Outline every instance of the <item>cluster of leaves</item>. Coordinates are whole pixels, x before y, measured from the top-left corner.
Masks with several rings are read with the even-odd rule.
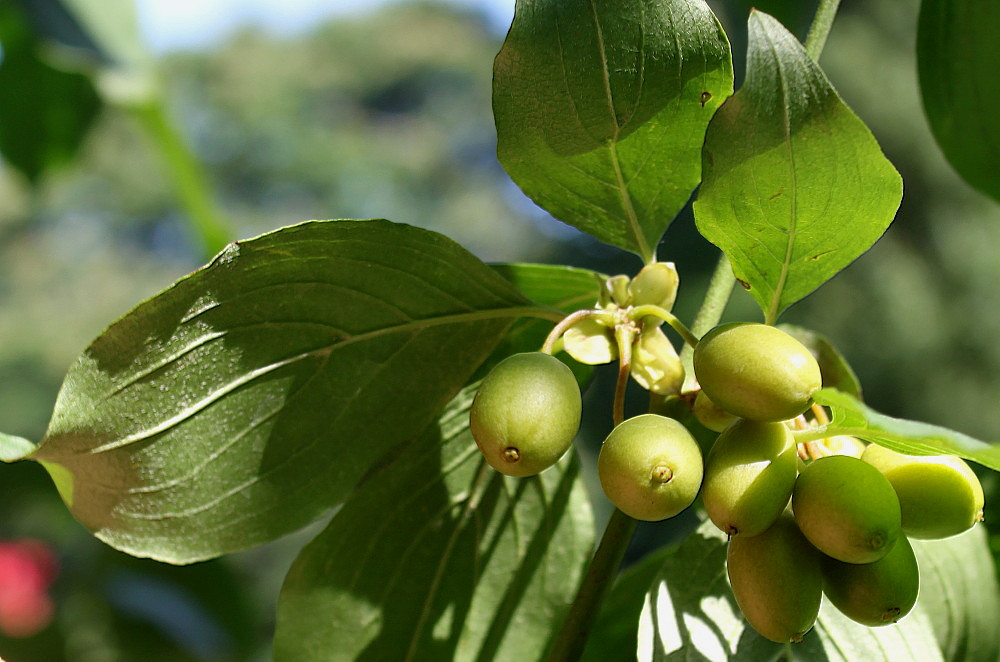
[[[46,436],[39,445],[13,436],[0,437],[0,460],[36,459],[46,467],[75,516],[104,541],[131,554],[184,564],[255,546],[289,533],[342,504],[325,530],[301,552],[283,588],[275,646],[277,659],[499,659],[541,656],[578,585],[593,543],[593,527],[574,456],[534,480],[515,481],[485,471],[466,427],[471,388],[485,367],[513,351],[537,348],[547,322],[596,299],[599,275],[544,264],[489,267],[442,235],[385,221],[333,221],[302,224],[229,246],[212,263],[136,308],[95,340],[68,373]],[[512,29],[495,65],[494,102],[501,162],[527,194],[556,217],[650,262],[667,227],[700,183],[694,208],[699,230],[727,255],[769,323],[868,249],[887,228],[900,201],[901,181],[862,122],[846,107],[800,42],[766,13],[750,14],[747,80],[734,96],[729,41],[702,0],[631,0],[604,7],[581,1],[520,0]],[[704,527],[668,557],[660,553],[620,580],[605,627],[632,641],[642,660],[691,654],[773,660],[782,654],[741,625],[725,584],[720,540]],[[918,609],[900,630],[870,633],[824,616],[814,648],[826,659],[854,659],[849,650],[907,650],[996,649],[995,632],[977,626],[941,633],[952,623],[997,611],[997,589],[947,562],[945,547],[926,548],[943,587],[964,592],[936,614]],[[834,412],[834,426],[901,451],[953,453],[1000,470],[1000,448],[947,430],[877,415],[852,394],[831,388],[815,398]],[[985,568],[981,531],[950,542]]]

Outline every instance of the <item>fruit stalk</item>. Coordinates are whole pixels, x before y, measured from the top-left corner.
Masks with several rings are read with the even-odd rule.
[[[616,508],[610,517],[601,540],[580,587],[547,658],[547,662],[567,662],[579,660],[583,653],[589,636],[605,598],[611,587],[638,522]]]

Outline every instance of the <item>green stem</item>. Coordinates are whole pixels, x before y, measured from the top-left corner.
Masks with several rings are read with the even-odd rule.
[[[602,604],[611,587],[638,522],[616,508],[608,522],[601,540],[569,612],[547,658],[548,662],[572,662],[580,659]]]
[[[804,45],[807,53],[815,62],[819,60],[839,7],[840,0],[820,0],[819,4]]]
[[[167,114],[163,104],[158,98],[147,103],[131,108],[133,114],[157,148],[173,182],[179,202],[185,211],[189,225],[205,257],[212,257],[228,244],[233,237],[230,227],[216,205],[204,170]]]
[[[605,321],[607,323],[614,323],[607,312],[599,309],[582,309],[574,312],[569,315],[562,318],[550,332],[544,342],[541,351],[553,355],[555,342],[571,327],[575,324],[586,319],[596,319]]]
[[[691,334],[698,339],[718,324],[731,296],[736,281],[732,271],[730,263],[726,255],[722,254],[719,259],[700,308],[691,327]],[[693,369],[693,345],[686,345],[681,352],[681,359],[685,369],[686,378],[681,392],[686,392],[694,389],[696,382]]]
[[[641,305],[630,310],[630,317],[635,320],[648,316],[656,317],[664,321],[674,329],[682,338],[687,345],[694,347],[697,343],[698,338],[674,315],[659,306],[653,305]]]

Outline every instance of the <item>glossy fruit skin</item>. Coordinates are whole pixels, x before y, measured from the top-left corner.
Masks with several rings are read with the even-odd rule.
[[[910,537],[924,539],[939,539],[959,534],[970,528],[983,517],[984,495],[981,483],[971,467],[958,457],[945,455],[929,456],[914,456],[902,454],[872,443],[864,452],[862,459],[883,473],[892,485],[900,501],[903,532]]]
[[[580,390],[572,371],[555,357],[539,352],[513,354],[497,364],[484,379],[474,399],[470,412],[470,427],[476,442],[488,463],[496,470],[511,476],[532,476],[551,466],[569,449],[579,428],[582,406]]]
[[[626,420],[614,428],[602,446],[598,460],[598,472],[602,487],[609,500],[624,513],[638,520],[657,521],[673,517],[692,504],[697,495],[703,476],[703,463],[700,449],[696,441],[682,424],[673,419],[653,414],[644,414]]]
[[[824,592],[833,604],[845,615],[857,622],[870,627],[889,625],[896,622],[910,612],[917,599],[919,587],[919,573],[916,559],[909,541],[904,536],[899,538],[889,553],[878,561],[868,564],[851,564],[824,557],[822,564],[824,583]]]
[[[818,363],[806,347],[790,335],[774,327],[762,324],[736,322],[716,327],[699,341],[694,352],[694,370],[702,389],[714,403],[740,418],[762,421],[781,421],[793,418],[808,408],[813,393],[821,387],[822,379]]]
[[[871,563],[885,556],[902,535],[899,501],[889,481],[876,469],[860,459],[844,455],[835,455],[814,460],[805,467],[796,480],[792,498],[794,517],[802,532],[815,547],[825,554],[846,563]]]
[[[808,543],[789,515],[784,514],[766,531],[754,537],[738,536],[730,539],[727,551],[727,569],[734,596],[748,623],[765,638],[778,643],[799,642],[815,622],[821,604],[822,588],[822,576],[819,553]]]
[[[730,536],[755,536],[771,526],[788,504],[797,475],[797,458],[795,445],[788,429],[783,423],[754,421],[739,419],[718,436],[706,458],[705,477],[702,493],[704,506],[714,524]]]

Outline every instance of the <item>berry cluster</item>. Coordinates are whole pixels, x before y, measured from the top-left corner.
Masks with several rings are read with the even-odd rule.
[[[822,384],[821,370],[813,354],[794,337],[772,326],[752,323],[723,324],[697,341],[670,313],[679,283],[672,264],[654,262],[631,280],[622,275],[607,280],[595,308],[573,313],[554,329],[541,352],[516,354],[499,363],[484,380],[471,407],[471,431],[488,464],[506,475],[532,476],[552,465],[569,449],[580,425],[581,393],[571,370],[551,354],[559,347],[581,363],[596,364],[619,360],[621,367],[615,410],[616,425],[602,445],[598,461],[598,475],[606,496],[622,512],[638,520],[657,521],[673,517],[691,505],[700,493],[709,519],[730,537],[727,556],[728,573],[735,599],[751,627],[775,642],[800,641],[816,620],[823,594],[849,618],[869,626],[886,625],[906,616],[916,601],[920,575],[908,538],[942,538],[961,533],[982,519],[984,496],[979,480],[965,462],[954,456],[909,456],[847,436],[797,444],[793,431],[825,423],[826,412],[811,401]],[[621,401],[628,376],[656,395],[681,397],[704,427],[719,433],[704,460],[698,443],[682,422],[653,413],[624,419]],[[660,328],[665,320],[694,346],[693,365],[698,384],[694,392],[681,394],[685,374],[677,353]]]

